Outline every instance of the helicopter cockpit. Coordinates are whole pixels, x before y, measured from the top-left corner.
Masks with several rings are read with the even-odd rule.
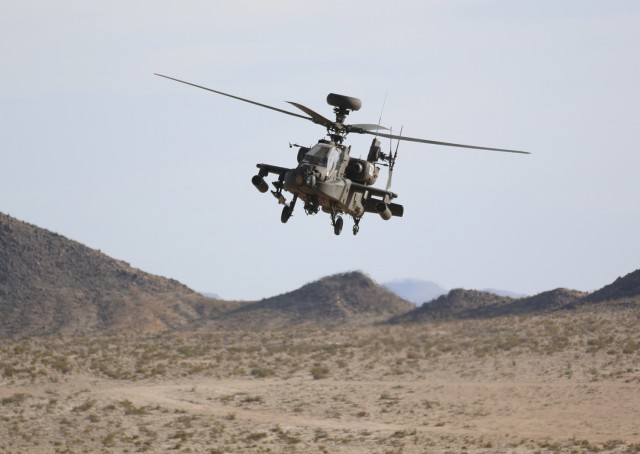
[[[304,156],[300,164],[322,167],[326,168],[326,177],[332,177],[338,167],[340,158],[340,152],[334,144],[319,142],[310,149]]]

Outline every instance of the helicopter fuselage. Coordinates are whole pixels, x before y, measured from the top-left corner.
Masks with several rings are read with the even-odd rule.
[[[343,213],[354,217],[354,233],[358,230],[357,226],[360,219],[366,212],[377,213],[386,221],[393,216],[403,216],[403,206],[389,202],[398,196],[390,191],[373,187],[381,169],[372,162],[350,157],[350,147],[326,140],[321,140],[312,148],[300,147],[298,154],[298,167],[291,169],[265,164],[258,164],[259,172],[251,181],[262,192],[266,192],[268,186],[264,179],[269,173],[278,174],[278,180],[272,183],[275,189],[272,193],[284,207],[281,220],[286,223],[298,198],[304,202],[304,209],[307,214],[316,214],[320,209],[331,215],[334,228],[338,225],[337,233],[341,228],[342,221],[339,215]],[[282,194],[283,190],[293,194],[293,200],[289,205]],[[372,149],[376,144],[375,138]]]

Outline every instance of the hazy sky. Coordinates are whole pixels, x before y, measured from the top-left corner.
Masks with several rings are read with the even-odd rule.
[[[640,1],[590,0],[294,1],[3,1],[0,7],[0,211],[74,239],[148,272],[174,278],[197,290],[214,292],[227,299],[256,299],[288,291],[328,274],[361,269],[380,282],[403,278],[430,279],[445,287],[496,288],[531,294],[561,286],[590,291],[640,267],[640,138]],[[325,135],[321,126],[156,77],[155,71],[292,111],[286,101],[297,101],[331,118],[325,96],[331,91],[361,98],[364,107],[348,118],[353,123],[377,122],[386,96],[382,123],[408,135],[430,139],[529,150],[528,156],[402,143],[392,186],[405,208],[405,217],[384,221],[376,215],[364,216],[358,237],[352,236],[350,217],[340,238],[334,235],[328,215],[305,216],[300,204],[288,224],[280,224],[281,208],[270,194],[261,194],[249,183],[259,162],[295,167],[296,149],[289,149],[288,142],[310,145]],[[351,136],[352,156],[366,156],[371,136]]]

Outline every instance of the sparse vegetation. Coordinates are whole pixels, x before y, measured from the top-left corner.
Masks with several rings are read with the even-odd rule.
[[[329,367],[325,364],[320,363],[316,363],[312,366],[310,370],[312,376],[314,380],[317,380],[327,378],[329,375]]]
[[[640,452],[640,433],[634,432],[622,410],[640,403],[633,390],[640,381],[640,340],[633,320],[639,320],[632,308],[606,312],[587,307],[576,312],[434,322],[430,324],[344,328],[309,327],[298,330],[265,332],[237,331],[233,332],[169,333],[159,335],[34,338],[0,343],[0,452],[26,452],[38,449],[55,452],[75,451],[164,452],[332,452],[367,447],[370,452],[422,452],[426,449],[466,452]],[[517,420],[536,419],[539,431],[556,429],[546,414],[560,407],[573,416],[565,419],[567,433],[578,434],[573,440],[560,435],[533,439],[518,432]],[[571,420],[590,422],[611,435],[605,439],[593,439],[587,427]],[[508,431],[486,428],[474,433],[488,417],[511,427]],[[582,414],[580,405],[597,402],[598,412]],[[57,429],[47,434],[38,431],[45,422]]]
[[[443,452],[640,453],[640,432],[635,421],[640,402],[636,387],[640,382],[640,298],[629,292],[640,283],[640,270],[590,295],[562,289],[520,300],[469,290],[456,290],[416,312],[361,273],[347,273],[318,280],[294,292],[262,301],[263,305],[209,301],[176,282],[146,274],[64,238],[2,216],[10,257],[20,253],[25,267],[14,267],[4,281],[21,285],[2,287],[5,309],[0,328],[0,408],[0,452],[204,452],[216,454],[235,452],[357,452],[390,453]],[[23,285],[36,267],[42,279],[36,288]],[[381,323],[400,312],[408,317],[393,324]],[[21,301],[20,307],[6,306],[13,301]]]

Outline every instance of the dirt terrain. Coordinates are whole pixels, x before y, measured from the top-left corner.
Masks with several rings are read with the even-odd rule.
[[[302,453],[543,452],[640,452],[640,337],[637,331],[640,314],[634,305],[610,307],[604,304],[548,314],[354,328],[299,327],[294,330],[264,332],[210,330],[140,336],[111,336],[39,338],[5,341],[0,344],[0,452],[30,453],[132,452],[253,453],[296,452]]]

